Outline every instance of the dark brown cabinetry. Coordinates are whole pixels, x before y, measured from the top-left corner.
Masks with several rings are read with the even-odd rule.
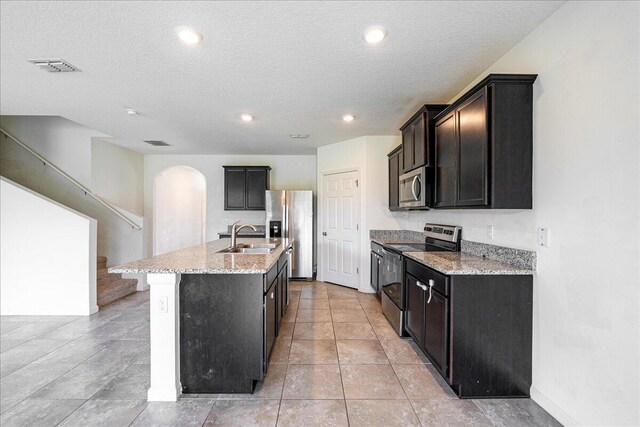
[[[383,266],[384,250],[382,246],[374,242],[371,242],[370,265],[370,287],[374,290],[380,295],[381,289],[381,280],[383,273]]]
[[[530,209],[532,204],[532,87],[537,75],[503,75],[491,74],[436,117],[435,130],[435,196],[434,207],[439,208],[482,208],[505,209]]]
[[[402,137],[402,163],[400,166],[402,172],[407,172],[421,166],[432,166],[433,162],[433,118],[440,112],[448,106],[430,104],[424,106],[410,119],[401,127]]]
[[[413,340],[459,397],[517,397],[528,396],[531,384],[532,330],[532,281],[532,275],[445,275],[404,257],[404,281],[406,289],[405,328]]]
[[[402,162],[403,152],[402,145],[401,145],[388,154],[388,159],[389,167],[388,171],[389,175],[388,177],[389,187],[389,210],[399,210],[399,178],[402,167]]]
[[[270,166],[223,166],[224,170],[224,210],[265,210],[265,191],[269,189],[270,181]]]

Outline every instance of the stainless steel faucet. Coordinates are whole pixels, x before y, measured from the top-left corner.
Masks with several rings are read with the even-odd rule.
[[[245,224],[245,225],[238,226],[238,224],[242,221],[237,221],[232,225],[231,234],[231,241],[230,246],[231,248],[235,248],[237,244],[237,235],[240,230],[246,227],[250,228],[254,231],[258,231],[257,228],[252,225]]]

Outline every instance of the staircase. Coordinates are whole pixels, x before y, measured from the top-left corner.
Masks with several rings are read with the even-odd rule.
[[[124,279],[121,274],[108,273],[106,264],[107,258],[103,256],[98,256],[97,263],[97,302],[98,306],[102,306],[136,292],[137,288],[137,279]]]

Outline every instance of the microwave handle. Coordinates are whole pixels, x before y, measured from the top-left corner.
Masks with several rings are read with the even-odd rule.
[[[419,175],[416,175],[413,179],[411,189],[413,195],[416,201],[419,201],[419,195],[416,194],[416,192],[415,185],[417,180],[419,180]]]

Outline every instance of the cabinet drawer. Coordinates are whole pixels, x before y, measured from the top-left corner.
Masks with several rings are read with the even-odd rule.
[[[449,280],[448,276],[441,274],[430,268],[409,259],[406,260],[406,272],[413,276],[423,284],[429,286],[429,281],[433,280],[433,289],[446,296],[449,296]]]
[[[384,251],[383,246],[379,244],[372,241],[371,242],[371,251],[377,254],[382,257],[384,256]]]

